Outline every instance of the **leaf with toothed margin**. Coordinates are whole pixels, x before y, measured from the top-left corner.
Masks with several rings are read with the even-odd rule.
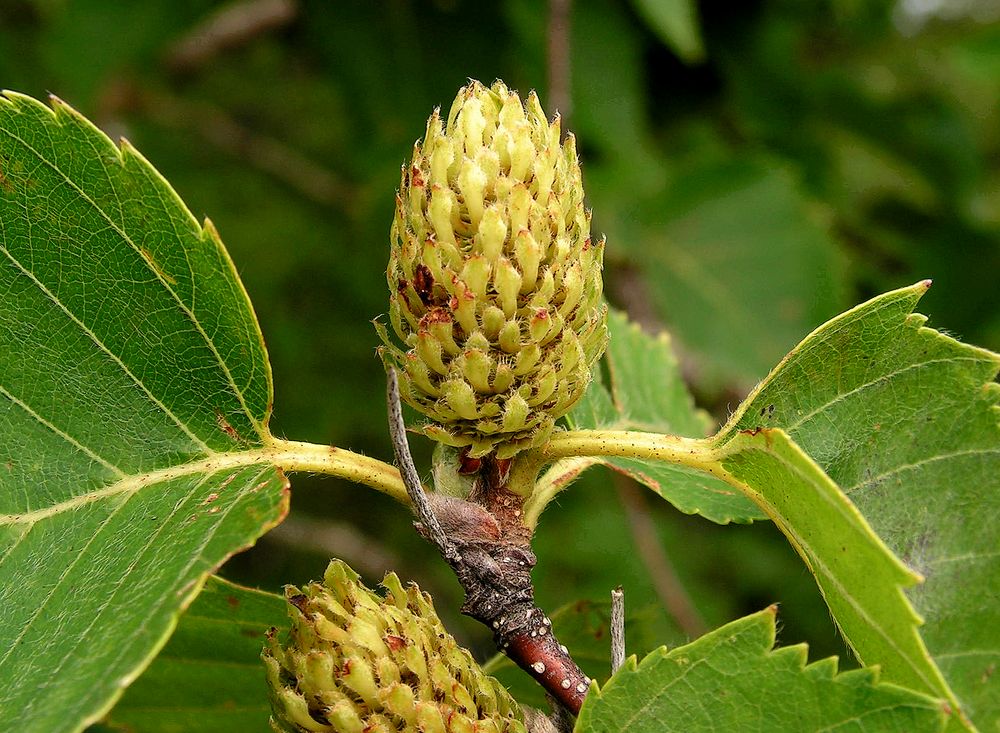
[[[23,733],[77,731],[101,717],[164,644],[180,613],[196,595],[210,572],[281,519],[287,509],[287,483],[279,471],[249,450],[266,441],[271,399],[270,366],[252,306],[212,224],[200,225],[161,176],[125,141],[118,147],[83,117],[55,98],[50,106],[8,91],[0,99],[0,680],[1,727]]]
[[[596,375],[584,397],[566,419],[573,429],[636,430],[703,438],[711,428],[710,417],[695,407],[684,383],[667,334],[663,333],[656,337],[645,334],[637,324],[630,323],[624,313],[611,310],[608,321],[609,346],[605,357],[610,375],[610,391]],[[546,473],[546,480],[567,484],[591,465],[602,464],[628,475],[660,495],[684,513],[697,514],[717,523],[744,522],[765,518],[764,514],[732,486],[704,472],[678,465],[638,459],[585,457],[559,460]]]
[[[1000,723],[1000,594],[1000,418],[1000,388],[994,381],[1000,366],[1000,355],[964,344],[924,326],[925,318],[912,311],[931,283],[927,281],[879,296],[826,323],[798,345],[748,397],[716,439],[725,455],[721,465],[755,494],[809,564],[846,639],[864,663],[881,665],[885,679],[947,698],[960,713],[952,717],[951,726],[972,725],[991,731]],[[857,516],[858,509],[881,540],[866,540]],[[890,549],[921,574],[924,582],[893,558]]]
[[[838,674],[836,657],[807,665],[805,645],[773,649],[775,638],[775,607],[733,622],[686,645],[669,651],[662,647],[639,662],[632,656],[603,688],[591,687],[574,729],[579,733],[672,733],[731,731],[768,733],[816,731],[848,731],[859,733],[933,733],[943,730],[945,717],[941,701],[894,685],[880,683],[875,669],[861,669]]]
[[[287,622],[287,606],[283,596],[240,586],[214,576],[209,579],[200,595],[181,617],[176,630],[160,654],[128,690],[111,712],[104,724],[116,730],[150,733],[172,733],[176,731],[205,731],[243,733],[268,733],[271,708],[260,658],[267,630],[272,627],[283,627]]]

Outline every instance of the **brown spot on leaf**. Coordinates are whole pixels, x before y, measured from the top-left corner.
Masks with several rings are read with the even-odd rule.
[[[299,610],[304,613],[307,605],[308,599],[306,595],[302,594],[295,594],[287,598],[289,603],[296,607]]]
[[[985,669],[980,681],[984,684],[986,684],[996,671],[996,663],[992,663]]]
[[[147,263],[161,279],[171,285],[175,285],[177,280],[165,272],[149,251],[145,248],[140,248],[140,252],[142,256]]]
[[[404,638],[396,635],[387,634],[384,639],[388,647],[393,651],[398,651],[406,646],[406,642]]]
[[[220,410],[215,408],[216,422],[219,428],[224,432],[233,440],[240,443],[244,443],[245,442],[233,426],[228,421]]]
[[[226,600],[227,604],[232,608],[236,608],[241,604],[238,598],[232,595],[227,595]]]

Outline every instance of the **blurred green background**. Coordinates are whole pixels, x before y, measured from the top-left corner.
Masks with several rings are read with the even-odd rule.
[[[398,172],[434,105],[447,107],[467,78],[502,79],[523,93],[536,88],[547,111],[559,110],[578,138],[595,232],[607,234],[607,298],[652,329],[669,328],[695,397],[721,422],[788,349],[822,321],[879,292],[931,277],[936,283],[921,305],[933,325],[969,342],[1000,349],[1000,3],[996,0],[777,0],[740,3],[683,0],[407,1],[250,0],[222,5],[205,0],[0,0],[0,85],[40,97],[53,92],[112,134],[128,137],[173,184],[196,215],[214,219],[255,303],[276,377],[273,431],[282,437],[335,444],[388,459],[382,375],[371,319],[386,311],[384,269]],[[780,600],[783,643],[810,642],[813,658],[843,651],[808,572],[770,525],[721,527],[682,514],[623,480],[596,469],[544,514],[538,537],[537,595],[545,608],[605,597],[623,583],[630,613],[630,652],[678,642]],[[349,561],[372,582],[390,568],[432,590],[445,622],[484,659],[491,651],[487,632],[458,615],[459,588],[446,567],[412,531],[408,512],[372,490],[331,480],[296,475],[290,520],[222,569],[225,576],[270,590],[318,577],[332,554]],[[598,613],[584,616],[597,650],[584,666],[599,677],[607,636]],[[429,444],[414,440],[419,462],[429,467]]]

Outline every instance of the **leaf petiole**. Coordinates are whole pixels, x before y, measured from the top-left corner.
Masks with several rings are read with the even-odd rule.
[[[409,504],[409,498],[398,469],[383,461],[334,446],[279,439],[270,436],[263,448],[251,452],[259,455],[261,460],[270,462],[284,471],[317,473],[346,479],[368,486],[388,495],[403,504]]]
[[[661,461],[689,467],[707,472],[742,489],[742,485],[734,481],[720,465],[722,454],[712,439],[696,439],[650,432],[614,430],[571,430],[554,434],[546,444],[520,457],[512,471],[512,484],[516,473],[520,483],[527,483],[527,476],[536,477],[544,465],[557,461],[556,466],[566,470],[550,471],[533,483],[534,488],[524,507],[526,527],[534,528],[543,510],[568,483],[588,466],[596,462],[595,457],[621,457]],[[561,474],[570,478],[560,480]]]

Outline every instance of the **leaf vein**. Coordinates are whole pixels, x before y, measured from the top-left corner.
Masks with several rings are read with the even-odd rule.
[[[58,503],[46,508],[20,514],[0,515],[0,526],[35,522],[79,507],[97,500],[112,497],[120,494],[133,493],[146,486],[153,485],[196,473],[214,473],[231,468],[240,468],[259,463],[271,463],[273,451],[265,449],[213,455],[204,459],[141,474],[129,475],[114,483],[97,490]]]
[[[109,226],[140,258],[145,266],[160,283],[184,314],[189,318],[196,330],[202,337],[214,356],[247,417],[259,433],[263,433],[261,425],[249,408],[242,390],[238,387],[228,365],[222,357],[212,338],[210,338],[199,320],[193,311],[170,285],[164,277],[142,254],[141,250],[125,231],[55,163],[49,160],[25,140],[7,129],[0,128],[1,132],[16,141],[35,156],[38,160],[57,174],[84,201],[92,207]],[[188,211],[197,230],[201,231],[201,227]],[[119,160],[123,160],[121,150],[115,147]]]
[[[58,427],[40,415],[22,400],[15,396],[0,384],[0,393],[12,403],[28,414],[40,424],[70,444],[120,477],[126,476],[126,472],[98,454]]]
[[[149,552],[150,548],[180,510],[191,496],[215,474],[205,474],[181,501],[176,502],[169,515],[146,540],[139,550],[133,553],[131,561],[108,594],[104,601],[91,617],[89,625],[75,637],[63,652],[60,662],[48,674],[56,679],[68,660],[78,658],[77,650],[81,644],[88,642],[90,631],[111,605],[118,594],[140,564],[140,560]],[[132,633],[122,639],[120,658],[127,658],[125,641],[131,637],[130,643],[134,642],[136,637],[141,636],[146,622],[132,626]],[[155,607],[146,614],[146,619],[153,616],[163,602],[163,596],[170,595],[164,592]],[[59,635],[53,635],[45,649],[49,649],[53,643],[66,643]],[[94,534],[95,538],[101,534],[113,515],[109,515]],[[40,697],[34,696],[27,705],[24,712],[30,712]],[[214,534],[226,514],[222,514],[213,531],[203,542],[207,543]],[[132,492],[112,514],[116,513],[136,494]],[[76,701],[82,705],[86,705],[86,696],[80,696]],[[190,560],[181,570],[185,573],[194,560]],[[231,508],[234,500],[227,508],[226,515]]]
[[[786,432],[791,433],[803,424],[828,408],[871,387],[888,381],[908,371],[940,363],[952,363],[958,361],[964,361],[977,362],[981,360],[970,357],[951,357],[935,359],[909,364],[897,370],[883,374],[873,380],[865,382],[850,390],[841,393],[802,416],[794,422],[782,427]]]
[[[34,285],[76,325],[103,353],[107,355],[144,394],[155,405],[169,418],[202,450],[211,453],[211,449],[159,399],[152,392],[132,370],[78,317],[42,282],[4,247],[0,246],[4,254],[18,270],[31,280]]]
[[[238,495],[231,501],[224,511],[217,515],[217,520],[211,531],[206,533],[196,552],[190,553],[188,562],[180,571],[177,576],[177,580],[184,578],[195,563],[204,560],[203,555],[205,549],[213,539],[231,512],[238,504],[244,492],[240,491]],[[148,620],[155,617],[161,607],[168,602],[169,593],[162,593],[157,602],[146,614],[142,622],[134,627],[129,645],[135,644],[143,638]],[[245,482],[244,486],[253,486],[257,484],[261,476],[265,474],[269,467],[264,467],[251,479]],[[207,575],[207,570],[198,584],[198,589],[193,591],[188,600],[197,595],[203,585]],[[173,620],[175,625],[181,611],[187,604],[182,604],[178,610]],[[143,663],[132,674],[137,675],[146,667]],[[166,634],[160,645],[150,653],[154,654],[167,640]],[[129,683],[135,678],[128,679]],[[127,647],[122,646],[127,652]]]
[[[844,489],[845,494],[849,494],[860,488],[878,483],[898,473],[918,468],[931,463],[952,458],[983,454],[1000,453],[1000,448],[978,448],[974,449],[963,450],[931,456],[922,460],[907,464],[901,464],[877,476],[869,478],[857,483],[850,487]]]
[[[30,629],[32,625],[39,617],[48,604],[57,596],[57,591],[73,570],[85,557],[88,549],[97,540],[101,533],[101,529],[125,506],[132,495],[124,496],[120,504],[113,509],[104,519],[94,533],[89,537],[75,557],[68,563],[47,595],[37,605],[33,613],[6,651],[0,658],[0,668],[4,663]]]

